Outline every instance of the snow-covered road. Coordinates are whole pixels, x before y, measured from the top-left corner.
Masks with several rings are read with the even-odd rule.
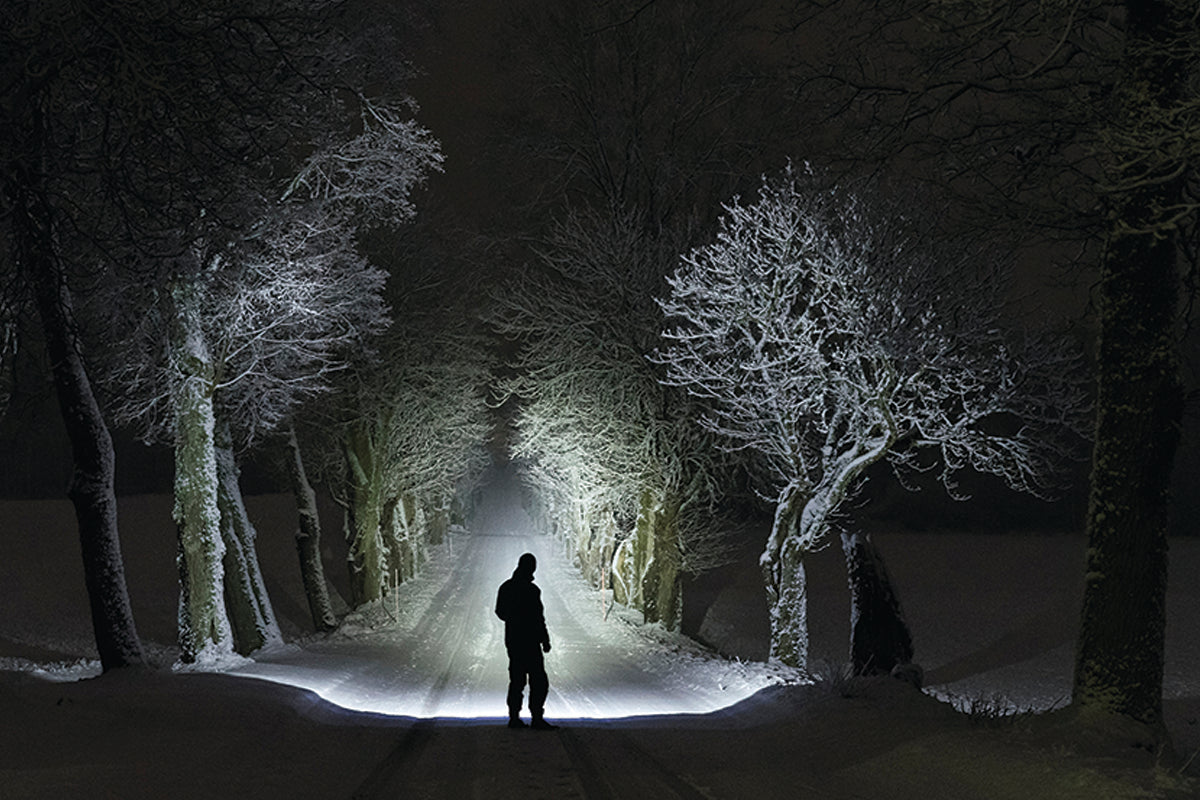
[[[335,635],[261,655],[234,673],[307,688],[331,702],[348,709],[422,718],[491,718],[503,716],[507,676],[502,623],[493,613],[497,586],[511,574],[521,553],[532,552],[539,560],[535,581],[541,588],[554,650],[545,657],[551,685],[546,716],[559,719],[600,718],[707,712],[726,707],[779,680],[780,671],[763,665],[732,662],[712,656],[685,638],[656,628],[636,625],[630,613],[620,608],[605,619],[599,595],[586,585],[555,542],[542,536],[482,532],[456,535],[438,549],[420,577],[403,585],[390,601],[350,616]]]

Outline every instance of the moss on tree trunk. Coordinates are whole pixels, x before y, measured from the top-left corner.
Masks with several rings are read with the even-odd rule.
[[[672,631],[678,629],[682,606],[681,598],[682,588],[678,536],[678,517],[679,503],[677,499],[665,501],[655,492],[646,489],[642,494],[637,528],[638,550],[641,554],[641,586],[640,597],[645,621],[651,623],[659,622]]]
[[[356,607],[380,599],[383,594],[386,578],[384,572],[386,555],[382,538],[382,476],[370,433],[362,424],[350,427],[345,444],[348,469],[349,498],[347,514],[349,544],[348,563],[352,604]]]
[[[175,499],[174,516],[177,526],[179,549],[178,561],[181,585],[179,633],[183,661],[195,661],[207,651],[218,653],[232,651],[233,643],[223,597],[223,565],[224,549],[218,500],[212,395],[214,374],[197,311],[199,288],[186,280],[172,288],[171,341],[179,376],[175,392]]]

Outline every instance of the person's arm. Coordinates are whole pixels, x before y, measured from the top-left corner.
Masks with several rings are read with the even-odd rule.
[[[550,640],[544,614],[544,608],[540,599],[540,588],[537,594],[537,600],[536,604],[538,612],[538,618],[540,622],[540,643],[544,652],[548,653],[551,649]]]
[[[506,595],[505,586],[503,583],[498,591],[495,610],[496,615],[502,620],[507,622],[509,609],[508,608],[509,604]]]

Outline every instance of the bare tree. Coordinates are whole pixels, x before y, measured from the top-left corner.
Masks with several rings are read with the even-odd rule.
[[[117,419],[142,426],[146,434],[170,437],[176,444],[177,519],[183,533],[181,566],[188,588],[180,620],[185,661],[197,659],[210,647],[217,653],[231,646],[244,654],[280,637],[254,555],[254,531],[242,508],[233,451],[235,431],[243,444],[278,427],[305,397],[328,389],[329,374],[346,367],[347,359],[387,325],[382,272],[368,265],[356,249],[355,231],[362,223],[394,224],[414,214],[409,194],[441,157],[428,132],[365,102],[364,131],[345,142],[316,150],[287,190],[279,207],[243,238],[211,251],[197,250],[193,258],[170,269],[157,268],[166,286],[126,285],[125,302],[143,313],[127,315],[138,327],[124,338],[109,374]],[[232,641],[226,640],[221,596],[233,616]],[[307,198],[293,191],[307,185]]]
[[[643,359],[656,342],[660,313],[650,299],[663,290],[663,278],[715,208],[771,149],[769,122],[775,118],[746,68],[761,52],[752,24],[756,4],[738,1],[711,6],[672,2],[569,0],[549,8],[537,3],[514,3],[503,31],[510,55],[504,66],[526,90],[505,109],[504,162],[521,166],[507,183],[535,254],[513,257],[532,264],[524,278],[503,290],[497,330],[522,344],[518,378],[509,385],[517,430],[514,441],[537,507],[574,546],[585,573],[597,585],[613,580],[617,594],[654,621],[679,623],[683,571],[701,571],[721,559],[718,472],[732,469],[723,455],[707,449],[686,396],[656,384],[655,368]]]
[[[755,204],[731,203],[716,242],[691,251],[670,281],[672,292],[661,304],[672,324],[657,359],[668,368],[667,380],[710,404],[705,423],[734,449],[750,450],[762,460],[777,511],[761,560],[772,622],[771,658],[806,667],[807,649],[805,558],[836,528],[838,512],[876,461],[888,460],[901,474],[940,463],[942,484],[954,496],[956,474],[965,468],[997,475],[1016,490],[1043,495],[1087,416],[1081,384],[1074,380],[1076,360],[1062,341],[1010,335],[1001,328],[997,264],[983,251],[940,243],[896,208],[870,208],[855,189],[824,185],[812,172],[792,169],[765,183]],[[852,655],[858,667],[888,668],[912,657],[911,643],[884,574],[871,575],[871,544],[864,533],[846,528],[841,535],[852,587]]]

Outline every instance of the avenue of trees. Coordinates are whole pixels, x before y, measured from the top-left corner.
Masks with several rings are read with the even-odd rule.
[[[677,628],[681,621],[683,577],[712,567],[728,557],[738,514],[747,499],[736,456],[720,451],[713,436],[698,426],[699,407],[680,390],[660,384],[661,369],[645,360],[661,330],[661,312],[655,303],[680,252],[689,246],[715,207],[746,176],[735,165],[750,165],[764,150],[734,120],[762,119],[744,84],[752,47],[746,25],[751,3],[728,3],[715,10],[682,4],[608,5],[572,0],[549,9],[535,2],[514,5],[511,30],[519,30],[522,44],[511,56],[513,77],[532,89],[511,114],[520,121],[506,130],[500,158],[516,163],[535,162],[540,186],[525,189],[516,224],[529,232],[524,248],[509,256],[527,265],[496,294],[492,316],[495,331],[518,347],[514,377],[502,385],[502,397],[515,406],[513,453],[525,475],[534,514],[569,543],[589,581],[642,612],[646,620]],[[524,176],[514,176],[518,193]]]
[[[682,614],[682,576],[719,565],[728,548],[722,537],[737,480],[732,461],[698,425],[696,405],[657,379],[656,370],[644,357],[656,337],[653,295],[659,285],[663,254],[648,249],[638,219],[578,214],[569,218],[551,235],[534,266],[497,299],[494,326],[504,336],[524,344],[514,364],[516,375],[503,384],[504,394],[518,400],[511,454],[523,466],[532,494],[534,519],[570,545],[586,577],[595,585],[613,589],[616,600],[641,610],[646,620],[677,629]]]
[[[774,43],[742,61],[746,18],[734,4],[712,26],[668,2],[567,6],[545,18],[520,17],[542,69],[519,74],[548,113],[523,119],[523,155],[537,159],[556,181],[538,210],[570,227],[585,206],[619,242],[623,216],[645,221],[639,238],[646,251],[693,253],[720,201],[750,188],[730,176],[774,171],[787,156],[811,158],[844,187],[871,173],[920,186],[940,224],[911,252],[951,270],[963,261],[946,242],[986,242],[1012,252],[1023,272],[1073,269],[1078,285],[1092,284],[1099,338],[1086,593],[1073,705],[1160,724],[1168,482],[1183,408],[1176,357],[1194,227],[1196,20],[1187,3],[924,1],[882,4],[848,1],[792,4]],[[1011,375],[985,370],[979,389],[998,380],[1000,405],[1012,401],[1011,414],[994,417],[942,397],[976,433],[977,455],[953,439],[954,425],[926,441],[950,466],[992,471],[1018,490],[1042,492],[1053,461],[1030,432],[1042,425],[1080,432],[1077,389],[1042,382],[1039,396],[1020,396],[1012,382],[1025,377],[1024,357],[1045,377],[1058,352],[986,335],[975,338],[982,359],[1002,346]],[[795,394],[794,426],[771,443],[747,441],[726,415],[749,402],[744,384],[722,399],[684,374],[668,379],[712,400],[707,426],[745,450],[806,451],[798,431],[841,435],[853,415],[868,419],[871,409],[823,408],[807,419]],[[764,482],[763,456],[744,464],[757,485],[778,492],[797,474],[823,490],[837,484],[839,450],[809,454],[810,473],[795,467]],[[623,435],[594,410],[610,385],[562,412],[610,449]],[[623,326],[619,335],[574,361],[609,376],[621,375],[615,343],[631,339]],[[870,585],[870,549],[849,530],[847,547],[864,561],[850,567],[856,594]],[[764,555],[769,586],[783,550],[802,547],[777,531]],[[545,235],[533,263],[569,264],[569,254]],[[580,333],[565,320],[558,329],[543,323],[543,333],[509,332],[535,342]],[[566,282],[579,319],[597,296]],[[892,461],[926,466],[899,434]],[[539,436],[550,436],[549,413],[530,414],[523,423]],[[610,486],[600,470],[592,470],[573,496]],[[555,391],[549,383],[524,389],[533,410]],[[782,505],[783,530],[818,493],[802,492],[800,508]],[[720,75],[707,72],[709,46],[729,56]],[[850,656],[858,666],[876,657],[855,635]],[[905,632],[870,645],[902,655]],[[575,453],[587,439],[564,431],[560,443]],[[533,489],[568,485],[562,478],[540,476]],[[559,474],[546,459],[532,458],[531,470]],[[800,597],[803,587],[784,580],[779,590]],[[530,383],[550,376],[527,362]],[[848,415],[819,429],[815,421],[834,413]],[[830,246],[855,246],[831,229]],[[669,258],[657,267],[664,280],[676,267]],[[1025,305],[1020,318],[1037,318],[1044,310]],[[1073,401],[1057,410],[1046,404],[1056,397]],[[797,643],[774,644],[795,658]],[[875,227],[896,210],[883,208]]]
[[[334,494],[346,511],[346,536],[350,546],[351,602],[355,606],[386,597],[396,585],[413,576],[427,557],[427,545],[442,543],[453,519],[461,522],[465,499],[488,462],[487,442],[492,427],[485,396],[494,360],[489,343],[462,308],[436,313],[409,311],[399,317],[383,341],[378,365],[358,374],[338,410],[344,417],[339,429],[343,458],[330,465],[326,484],[335,487]]]
[[[322,570],[314,481],[343,507],[353,605],[380,601],[411,576],[465,508],[495,439],[504,439],[525,483],[530,513],[569,546],[587,580],[657,623],[680,626],[684,576],[722,563],[755,513],[771,518],[760,562],[771,613],[771,658],[807,666],[805,555],[838,534],[852,594],[850,658],[857,672],[884,671],[913,659],[913,641],[879,552],[846,510],[873,465],[890,465],[899,479],[932,469],[952,496],[963,470],[992,474],[1016,491],[1050,497],[1057,473],[1085,437],[1093,439],[1085,592],[1072,697],[1075,708],[1161,726],[1169,481],[1184,409],[1177,354],[1194,276],[1200,22],[1185,0],[1003,2],[999,0],[795,0],[772,36],[755,2],[706,7],[666,0],[513,2],[505,67],[518,87],[493,159],[515,171],[491,199],[505,228],[479,253],[415,252],[400,232],[416,215],[414,193],[443,163],[438,141],[414,120],[404,36],[414,21],[395,5],[286,0],[209,0],[184,8],[164,0],[7,2],[0,11],[0,409],[22,333],[36,327],[72,449],[71,486],[98,649],[105,670],[145,661],[125,590],[113,485],[112,422],[174,448],[182,660],[204,662],[280,640],[237,481],[245,456],[270,454],[297,500],[299,559],[315,628],[336,625]],[[1009,269],[1071,267],[1092,289],[1098,335],[1092,376],[1059,334],[1025,332],[1005,279]]]

